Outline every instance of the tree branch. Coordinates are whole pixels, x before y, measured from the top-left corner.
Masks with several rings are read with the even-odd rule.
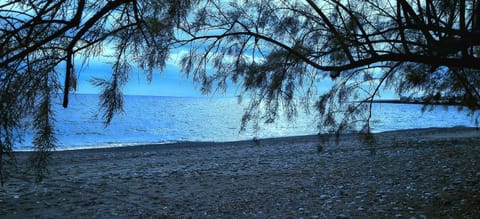
[[[350,62],[354,62],[354,59],[352,55],[347,46],[343,41],[344,37],[340,34],[327,17],[317,5],[311,0],[306,0],[307,2],[322,19],[334,35],[336,39],[340,42],[341,46],[344,51],[345,54],[350,61]]]

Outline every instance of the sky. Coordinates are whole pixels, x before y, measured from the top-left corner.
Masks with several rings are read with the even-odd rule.
[[[188,78],[185,74],[181,73],[178,60],[183,51],[176,51],[171,54],[163,71],[158,70],[154,70],[151,82],[148,82],[145,72],[136,67],[136,63],[131,63],[132,69],[129,75],[128,81],[123,90],[124,95],[154,96],[189,97],[204,97],[200,91],[200,85],[194,84],[192,77]],[[90,83],[91,78],[110,79],[112,72],[111,60],[107,58],[112,51],[107,50],[106,55],[94,58],[89,58],[87,64],[82,67],[83,58],[79,57],[74,60],[76,64],[75,69],[78,78],[77,89],[76,93],[81,94],[99,94],[101,90]],[[239,95],[235,84],[230,84],[225,94],[219,93],[210,94],[207,96],[232,97]],[[58,72],[64,72],[65,66],[60,66]],[[59,77],[63,78],[64,74]]]
[[[133,68],[130,74],[128,82],[123,90],[125,95],[154,96],[189,97],[199,97],[206,96],[201,94],[199,85],[193,83],[192,78],[187,78],[187,76],[180,72],[180,68],[174,54],[171,59],[168,60],[167,65],[163,71],[154,71],[152,81],[149,83],[144,72],[137,68]],[[94,77],[104,79],[109,79],[111,75],[111,64],[108,64],[108,60],[104,58],[95,58],[89,60],[88,64],[82,67],[79,64],[76,68],[78,79],[78,85],[76,93],[83,94],[100,94],[100,89],[92,85],[89,81]],[[219,93],[211,94],[208,96],[219,97],[232,97],[240,95],[238,87],[234,84],[230,84],[225,94]],[[327,91],[332,85],[332,81],[327,81],[318,83],[318,89],[322,92]],[[391,99],[396,97],[392,91],[383,91],[380,99]],[[65,71],[60,68],[60,72]],[[81,61],[76,62],[81,64]],[[133,67],[136,65],[132,63]]]
[[[163,71],[158,70],[154,71],[152,80],[150,83],[147,81],[145,73],[141,70],[135,67],[135,63],[131,63],[133,68],[129,75],[129,80],[123,90],[125,95],[156,96],[189,97],[199,97],[206,96],[201,94],[200,89],[200,85],[193,83],[193,79],[188,77],[180,71],[178,59],[182,51],[180,51],[171,55],[171,58],[167,61],[167,65]],[[83,94],[96,94],[100,93],[100,89],[91,85],[90,80],[95,77],[108,80],[111,76],[112,70],[108,59],[103,57],[89,59],[88,64],[84,66],[76,65],[76,71],[78,78],[77,89],[76,93]],[[226,93],[218,93],[210,94],[207,96],[222,97],[232,97],[240,95],[238,85],[229,83]],[[75,63],[83,63],[80,57]],[[58,71],[65,72],[64,68],[60,67]],[[323,87],[324,90],[331,85],[329,84]],[[65,76],[61,75],[62,79]]]
[[[188,78],[185,74],[181,73],[179,62],[180,58],[188,51],[185,49],[176,49],[171,52],[166,67],[161,71],[156,69],[153,73],[151,82],[148,82],[145,72],[136,67],[136,63],[131,63],[132,69],[129,75],[128,81],[123,90],[124,95],[151,96],[188,97],[205,97],[200,91],[200,84],[194,83],[192,77]],[[76,57],[75,62],[76,73],[78,78],[77,89],[76,93],[81,94],[98,94],[101,92],[100,88],[93,86],[90,81],[94,78],[107,79],[111,79],[112,69],[111,64],[114,60],[112,59],[114,52],[111,48],[105,47],[103,56],[88,58],[87,64],[82,66],[83,61],[83,57]],[[207,97],[234,97],[243,94],[239,93],[242,89],[235,84],[229,83],[226,93],[219,92],[207,95]],[[333,86],[333,82],[328,78],[316,84],[318,94],[327,92]],[[381,90],[381,96],[377,99],[398,99],[398,96],[392,91]],[[58,70],[65,73],[65,67],[60,66]],[[64,74],[59,77],[63,78]]]
[[[180,68],[176,65],[170,62],[163,71],[154,71],[152,80],[150,83],[147,81],[145,73],[136,68],[131,71],[128,82],[123,90],[125,95],[159,96],[175,96],[194,97],[201,96],[200,91],[196,88],[191,79],[180,73]],[[112,71],[110,64],[106,63],[106,60],[96,59],[89,61],[88,65],[78,70],[77,72],[79,81],[77,93],[90,94],[98,94],[101,90],[98,88],[93,86],[89,81],[94,77],[105,79],[109,79]]]

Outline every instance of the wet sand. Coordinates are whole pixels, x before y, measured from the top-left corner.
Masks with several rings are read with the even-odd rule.
[[[480,216],[480,130],[459,127],[444,129],[425,129],[388,132],[376,134],[376,144],[364,144],[353,136],[343,136],[337,144],[333,141],[324,144],[321,152],[317,152],[318,136],[306,136],[223,143],[186,143],[55,152],[50,166],[50,175],[38,185],[21,175],[14,175],[0,190],[0,218],[166,218],[175,217],[212,218],[374,218],[412,218],[437,218],[441,217],[474,218]],[[23,164],[28,153],[17,153],[18,163]]]

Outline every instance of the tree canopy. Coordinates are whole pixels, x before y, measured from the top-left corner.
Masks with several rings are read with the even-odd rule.
[[[51,101],[53,95],[63,95],[63,106],[67,108],[69,92],[76,89],[77,79],[75,57],[82,58],[87,62],[89,58],[100,56],[105,48],[114,48],[111,79],[93,78],[92,83],[103,88],[100,98],[100,104],[106,125],[110,122],[114,114],[123,110],[122,87],[126,82],[131,65],[135,63],[145,71],[149,79],[154,69],[162,69],[165,65],[171,43],[175,40],[174,27],[185,17],[191,1],[146,1],[124,0],[112,1],[90,0],[63,0],[59,1],[35,0],[32,1],[3,1],[0,6],[0,112],[0,178],[1,182],[9,174],[3,166],[12,164],[12,148],[15,141],[22,137],[18,135],[23,127],[22,118],[30,116],[34,118],[33,127],[36,131],[33,144],[37,152],[31,159],[31,166],[39,180],[43,176],[50,152],[54,149],[56,142],[53,126],[55,121]],[[60,65],[64,65],[65,72],[58,71]]]
[[[242,95],[248,97],[249,105],[242,119],[242,128],[250,121],[259,126],[260,122],[273,122],[284,111],[289,118],[294,118],[299,108],[318,113],[318,127],[339,133],[344,130],[356,130],[369,134],[372,103],[384,90],[393,90],[399,95],[422,94],[428,103],[449,99],[473,111],[480,107],[480,3],[474,0],[444,0],[432,1],[410,0],[326,0],[322,1],[212,0],[149,1],[131,0],[88,0],[70,1],[29,0],[25,1],[3,1],[0,5],[0,153],[0,177],[2,181],[9,174],[3,165],[11,165],[13,145],[23,127],[22,118],[33,116],[36,135],[33,143],[37,152],[30,160],[39,180],[44,173],[48,156],[56,145],[51,97],[63,94],[63,106],[68,106],[68,94],[76,88],[77,58],[87,59],[102,55],[105,48],[113,48],[112,75],[109,79],[93,78],[91,83],[101,87],[100,104],[106,125],[123,108],[122,89],[134,64],[145,71],[148,79],[156,69],[162,70],[171,50],[187,50],[179,63],[183,71],[201,86],[201,92],[224,91],[230,82],[238,84]],[[325,93],[317,92],[317,84],[324,80],[333,81],[333,86]],[[65,72],[59,72],[59,65],[64,65]]]
[[[369,125],[371,102],[384,89],[391,89],[401,96],[413,92],[422,93],[428,102],[443,99],[454,99],[472,110],[479,107],[479,48],[478,3],[471,1],[442,0],[438,1],[387,1],[383,0],[343,1],[338,0],[318,1],[301,1],[207,1],[200,7],[194,8],[195,19],[182,28],[190,37],[185,41],[192,42],[191,51],[181,62],[185,72],[193,72],[195,80],[203,84],[203,90],[208,91],[216,82],[219,88],[224,88],[227,79],[240,83],[246,93],[252,93],[250,112],[246,114],[245,121],[260,116],[268,121],[273,121],[280,107],[285,108],[289,115],[294,115],[297,109],[294,97],[300,95],[305,100],[314,100],[320,117],[318,126],[334,128],[338,130],[349,128],[357,122],[363,122],[365,131],[369,132]],[[312,90],[315,82],[332,78],[336,84],[325,94],[316,95]],[[205,63],[210,63],[216,71],[212,74],[208,74]],[[366,117],[360,117],[365,109],[367,113]],[[258,107],[262,103],[266,107]]]

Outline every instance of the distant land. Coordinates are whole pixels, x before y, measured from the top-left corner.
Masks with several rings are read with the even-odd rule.
[[[380,100],[375,100],[372,102],[377,103],[383,103],[400,104],[423,104],[426,102],[422,101],[408,101],[397,99],[382,99]]]
[[[382,103],[401,104],[423,104],[442,105],[458,105],[461,104],[454,100],[440,100],[434,101],[430,100],[425,102],[425,98],[421,97],[417,97],[413,98],[409,97],[400,97],[400,99],[387,99],[375,100],[372,102],[377,103]]]

